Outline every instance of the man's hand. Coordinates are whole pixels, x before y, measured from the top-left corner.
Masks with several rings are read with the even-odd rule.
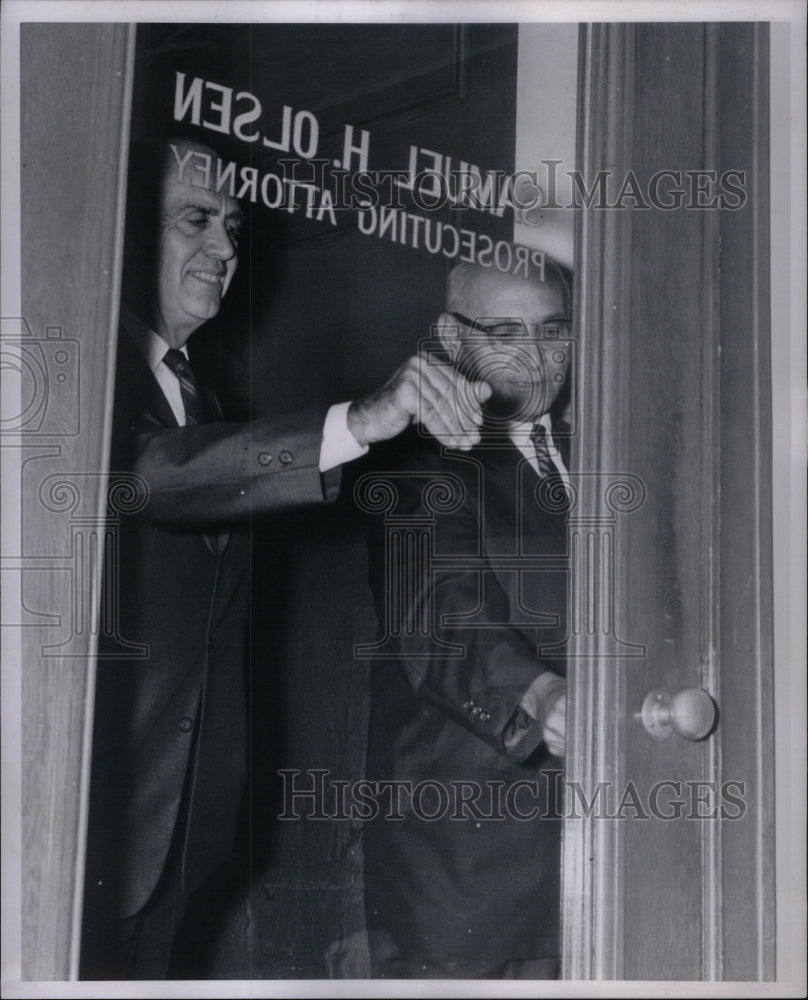
[[[419,422],[444,445],[467,450],[480,441],[479,427],[482,421],[482,403],[491,395],[491,388],[484,382],[470,382],[450,365],[429,362],[424,356],[414,356],[402,365],[381,388],[350,405],[347,416],[348,428],[361,446],[395,437],[413,422]]]
[[[565,751],[566,696],[562,692],[555,701],[546,717],[543,729],[543,738],[550,753],[559,758],[564,757]]]

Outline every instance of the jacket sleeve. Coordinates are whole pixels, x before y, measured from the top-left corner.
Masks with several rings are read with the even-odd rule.
[[[265,418],[245,423],[216,423],[168,429],[153,421],[133,430],[135,443],[133,469],[144,482],[148,500],[141,516],[146,520],[175,528],[201,528],[245,520],[252,515],[272,513],[298,506],[333,500],[339,491],[339,468],[323,475],[319,470],[319,456],[326,409],[308,411],[279,418]]]
[[[398,501],[395,518],[433,520],[433,551],[441,555],[441,569],[427,565],[416,544],[391,544],[380,518],[374,518],[370,536],[370,578],[380,622],[397,618],[400,627],[388,630],[385,656],[397,658],[415,693],[479,737],[510,761],[524,761],[541,742],[545,715],[565,687],[565,680],[537,656],[537,630],[517,624],[523,616],[486,562],[478,500],[468,489],[461,508],[450,513],[434,516],[422,506],[423,476],[397,478]]]

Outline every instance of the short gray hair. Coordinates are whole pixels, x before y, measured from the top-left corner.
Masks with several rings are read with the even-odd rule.
[[[447,308],[450,312],[460,311],[476,275],[488,270],[478,265],[460,261],[451,269],[447,281],[447,292],[446,296]],[[569,272],[551,258],[545,255],[544,262],[544,282],[525,278],[521,280],[533,280],[534,284],[549,283],[562,295],[565,312],[569,315],[571,311],[572,301],[571,284]]]

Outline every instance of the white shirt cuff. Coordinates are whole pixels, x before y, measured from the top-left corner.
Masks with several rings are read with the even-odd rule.
[[[348,428],[347,421],[347,413],[351,402],[346,402],[330,406],[325,420],[319,460],[319,471],[322,473],[353,460],[367,453],[369,448],[358,443]]]
[[[520,706],[532,719],[537,720],[543,719],[543,700],[549,688],[557,688],[559,695],[564,688],[565,681],[560,676],[547,670],[538,676],[524,693],[520,702]]]

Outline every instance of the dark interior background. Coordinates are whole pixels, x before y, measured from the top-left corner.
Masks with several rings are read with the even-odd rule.
[[[186,954],[175,971],[219,978],[363,976],[361,824],[342,820],[277,822],[283,806],[278,769],[328,769],[331,778],[352,781],[362,777],[367,708],[366,663],[353,657],[353,644],[372,641],[377,627],[366,581],[364,526],[351,501],[351,480],[385,456],[382,447],[346,470],[341,498],[335,505],[278,519],[254,519],[251,671],[251,788],[245,805],[241,839],[230,869],[209,887],[210,903],[197,923],[185,929]],[[482,169],[512,170],[515,149],[516,25],[139,25],[131,137],[186,134],[213,145],[223,158],[272,171],[273,150],[172,121],[176,71],[257,95],[265,111],[257,126],[276,139],[283,105],[314,112],[320,124],[320,155],[339,156],[345,123],[371,130],[371,168],[407,169],[410,144],[472,162]],[[418,346],[442,308],[448,259],[358,232],[355,213],[339,213],[338,227],[249,204],[249,230],[240,250],[240,266],[219,317],[196,334],[191,347],[233,420],[351,399],[380,385]],[[512,237],[512,216],[443,209],[432,217],[500,239]]]

